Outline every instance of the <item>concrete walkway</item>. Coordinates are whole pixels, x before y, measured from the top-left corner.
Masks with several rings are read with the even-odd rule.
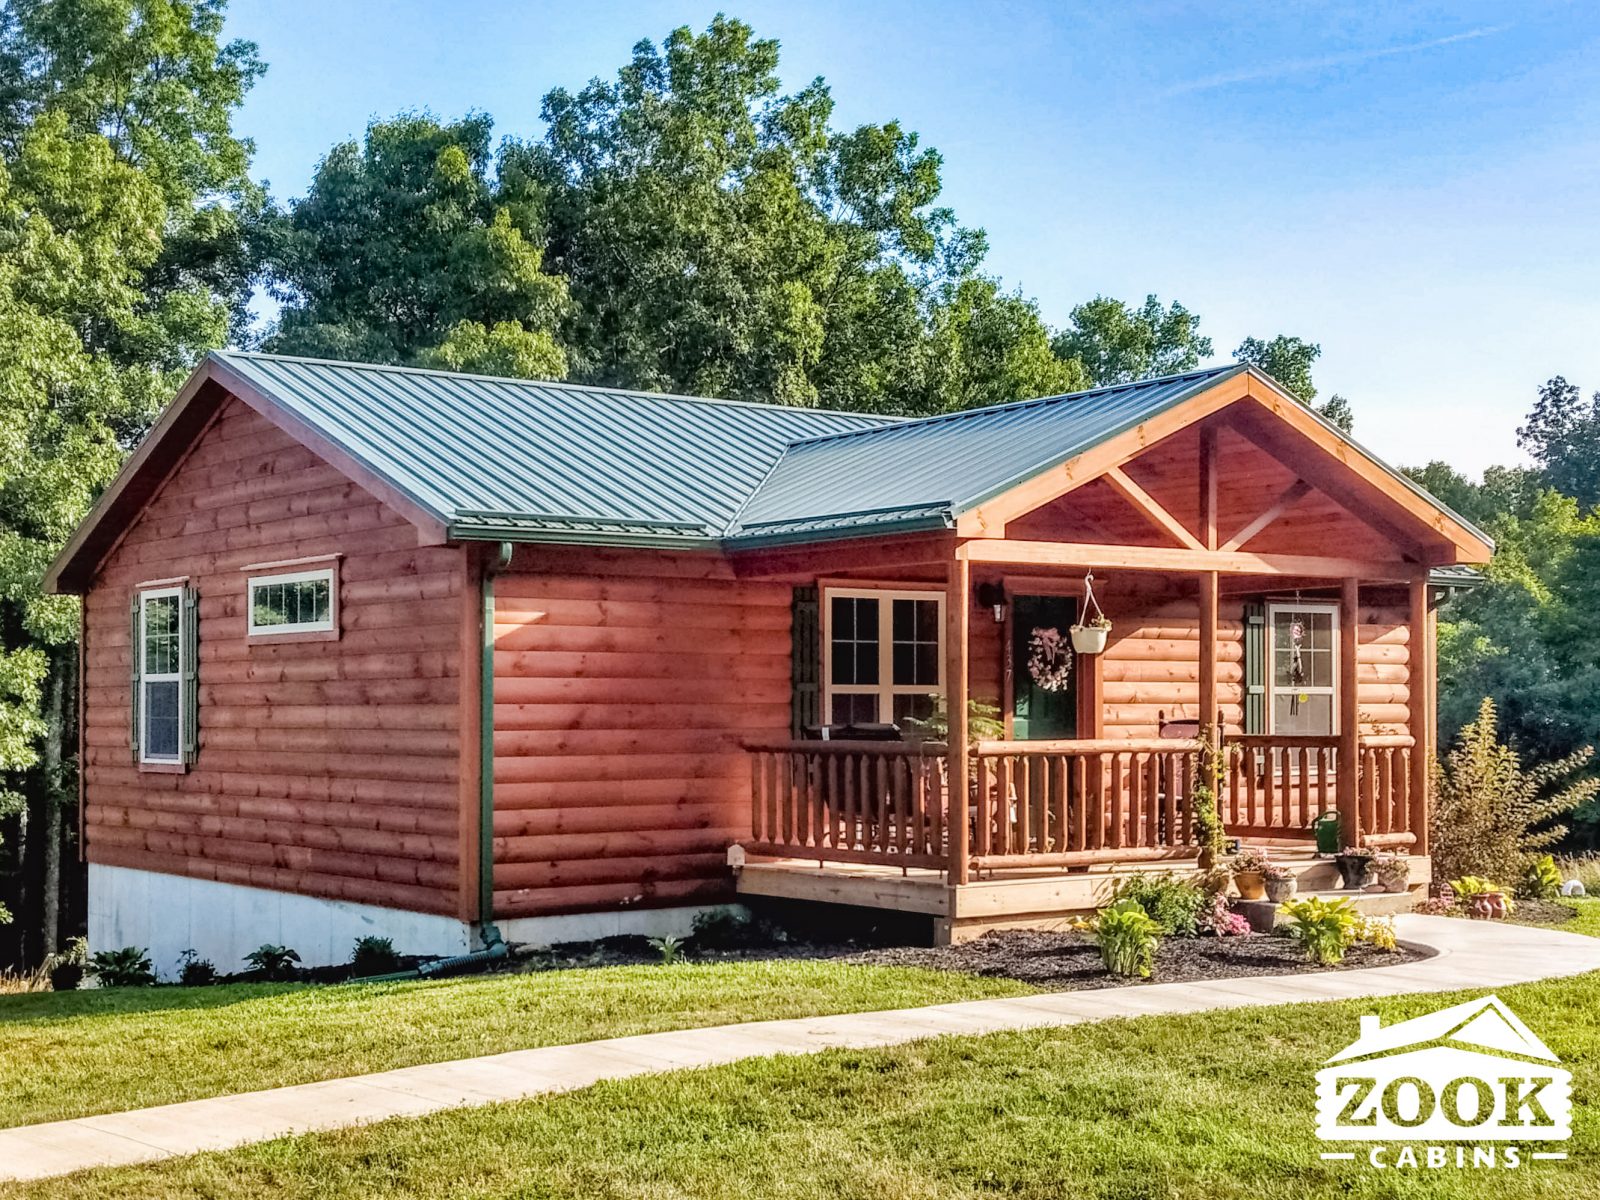
[[[1120,1017],[1465,989],[1487,989],[1600,969],[1600,940],[1548,929],[1402,914],[1396,925],[1402,940],[1437,951],[1432,958],[1391,967],[1298,975],[1150,985],[957,1003],[920,1008],[781,1020],[625,1037],[404,1068],[361,1076],[0,1131],[0,1180],[39,1179],[94,1166],[130,1165],[316,1131],[572,1090],[604,1080],[779,1054],[807,1053],[830,1048],[874,1048],[947,1034],[967,1035],[1068,1025]]]

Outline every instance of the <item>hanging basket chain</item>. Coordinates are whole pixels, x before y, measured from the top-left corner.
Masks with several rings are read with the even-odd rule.
[[[1094,592],[1093,587],[1093,572],[1088,572],[1085,577],[1084,583],[1085,589],[1085,603],[1083,612],[1078,624],[1082,627],[1088,627],[1095,622],[1090,619],[1088,610],[1092,607],[1096,619],[1103,622],[1105,618]]]

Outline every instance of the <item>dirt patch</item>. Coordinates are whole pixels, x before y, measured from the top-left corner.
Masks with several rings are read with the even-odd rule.
[[[1544,926],[1558,926],[1573,920],[1577,914],[1577,910],[1567,905],[1552,901],[1529,899],[1520,899],[1515,901],[1515,908],[1510,919],[1517,923]]]
[[[951,947],[878,949],[852,956],[851,960],[876,965],[895,965],[957,971],[983,976],[1010,978],[1052,991],[1082,990],[1123,986],[1135,981],[1107,974],[1097,948],[1085,935],[1069,932],[997,931]],[[1428,957],[1403,946],[1391,954],[1362,944],[1351,948],[1340,965],[1322,968],[1309,963],[1298,945],[1284,936],[1255,935],[1246,937],[1170,937],[1160,941],[1150,983],[1176,982],[1389,966]]]

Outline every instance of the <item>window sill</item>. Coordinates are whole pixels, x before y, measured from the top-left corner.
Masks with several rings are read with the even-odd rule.
[[[329,630],[274,633],[252,633],[247,635],[247,642],[251,645],[259,645],[304,642],[337,641],[340,636],[340,630]]]
[[[189,764],[182,762],[146,762],[142,761],[137,764],[140,773],[171,774],[186,774],[189,770]]]

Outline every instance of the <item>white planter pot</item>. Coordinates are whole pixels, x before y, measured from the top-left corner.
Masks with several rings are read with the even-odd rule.
[[[1070,636],[1075,652],[1082,654],[1098,654],[1105,649],[1110,629],[1103,627],[1074,625],[1070,629]]]

